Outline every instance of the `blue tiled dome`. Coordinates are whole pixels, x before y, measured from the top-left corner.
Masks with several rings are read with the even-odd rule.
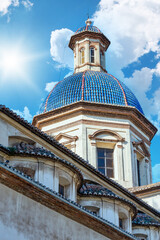
[[[89,26],[87,25],[83,27],[81,27],[75,32],[76,34],[84,31],[88,31],[92,32],[101,33],[101,32],[97,27],[90,25]]]
[[[41,107],[40,112],[41,113],[55,109],[80,101],[85,101],[97,103],[111,104],[115,105],[126,106],[131,106],[137,108],[143,115],[143,111],[136,97],[126,85],[108,73],[95,71],[86,71],[84,72],[76,73],[64,79],[57,84],[52,90],[49,94],[44,102]]]

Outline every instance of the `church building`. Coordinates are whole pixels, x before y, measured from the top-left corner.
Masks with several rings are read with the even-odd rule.
[[[79,28],[71,37],[69,47],[73,50],[74,62],[74,73],[58,82],[53,88],[42,104],[38,115],[34,116],[32,125],[4,106],[0,104],[0,235],[2,240],[30,240],[34,239],[47,240],[115,240],[119,239],[160,240],[160,182],[152,184],[152,174],[150,149],[151,141],[157,131],[156,127],[146,118],[139,102],[134,93],[122,82],[107,72],[105,55],[111,41],[88,19],[83,27]]]

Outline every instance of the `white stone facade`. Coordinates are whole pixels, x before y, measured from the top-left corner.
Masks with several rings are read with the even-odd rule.
[[[87,115],[79,115],[72,118],[56,121],[57,122],[42,128],[42,131],[46,132],[52,136],[56,137],[58,135],[63,134],[67,135],[60,140],[61,144],[66,142],[66,136],[71,138],[76,136],[77,140],[70,141],[70,145],[69,143],[64,144],[91,164],[97,169],[97,147],[104,148],[109,148],[114,149],[114,155],[113,159],[114,163],[114,179],[122,185],[128,188],[131,187],[138,186],[137,167],[137,151],[133,145],[133,142],[138,142],[143,140],[138,136],[131,130],[131,126],[137,131],[141,134],[146,141],[145,145],[149,152],[150,146],[147,144],[149,140],[147,136],[131,122],[124,119],[112,119],[104,117],[93,116]],[[151,184],[151,169],[150,160],[141,149],[141,151],[138,156],[141,155],[140,162],[140,167],[141,185]],[[96,133],[95,138],[90,137]]]

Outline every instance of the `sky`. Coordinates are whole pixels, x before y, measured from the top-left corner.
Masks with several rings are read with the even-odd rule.
[[[111,44],[106,54],[106,67],[107,71],[125,83],[134,93],[138,99],[143,109],[145,116],[157,127],[158,131],[151,144],[151,155],[153,175],[153,182],[160,181],[160,33],[159,29],[160,23],[160,0],[62,0],[0,0],[0,104],[3,104],[15,111],[27,120],[31,122],[34,115],[38,113],[40,106],[49,92],[58,81],[73,73],[73,56],[72,51],[68,48],[68,44],[70,37],[79,27],[84,26],[85,22],[89,15],[93,22],[110,40]]]

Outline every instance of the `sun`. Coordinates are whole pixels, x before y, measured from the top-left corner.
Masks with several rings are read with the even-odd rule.
[[[25,55],[21,50],[16,48],[10,49],[7,48],[0,51],[1,58],[0,56],[0,70],[4,77],[22,76],[24,74],[25,68]]]

